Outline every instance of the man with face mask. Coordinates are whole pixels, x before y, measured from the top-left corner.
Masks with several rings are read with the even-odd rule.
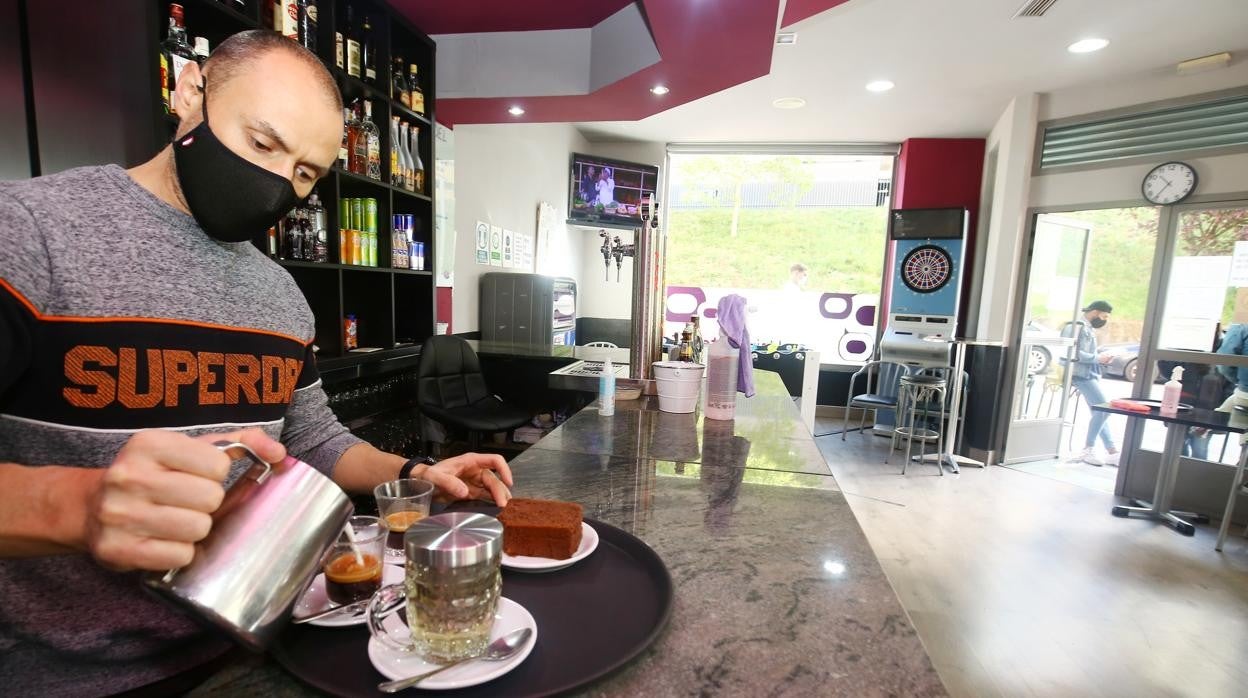
[[[1062,335],[1066,337],[1076,337],[1076,358],[1071,364],[1073,386],[1077,388],[1089,406],[1106,402],[1099,379],[1102,374],[1102,365],[1109,357],[1103,359],[1099,356],[1094,329],[1101,329],[1106,325],[1113,308],[1106,300],[1095,300],[1083,309],[1084,323],[1069,323],[1063,328]],[[1108,414],[1090,410],[1091,416],[1085,447],[1079,458],[1084,462],[1096,466],[1102,466],[1107,463],[1116,464],[1119,453],[1107,424]],[[1104,459],[1097,455],[1094,449],[1098,436],[1103,444],[1107,455]]]
[[[174,142],[151,160],[127,171],[115,166],[85,167],[27,181],[0,183],[0,442],[0,689],[10,695],[96,695],[146,687],[158,694],[185,691],[177,682],[228,648],[194,622],[142,592],[135,571],[175,569],[192,560],[194,543],[207,535],[224,490],[243,468],[210,444],[218,440],[241,441],[272,463],[289,453],[326,473],[347,492],[368,493],[376,484],[404,476],[433,481],[443,498],[486,498],[506,503],[512,478],[502,457],[470,454],[429,466],[379,451],[349,434],[328,409],[312,352],[314,317],[290,276],[249,243],[307,194],[335,161],[342,133],[341,102],[333,79],[313,54],[273,32],[252,31],[224,40],[203,67],[187,63],[171,96],[181,117]]]

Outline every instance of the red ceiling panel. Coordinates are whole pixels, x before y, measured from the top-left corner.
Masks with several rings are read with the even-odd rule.
[[[781,25],[784,29],[798,22],[842,4],[849,0],[788,0]]]
[[[769,72],[779,0],[641,0],[661,58],[658,63],[587,95],[490,98],[440,99],[437,104],[438,121],[450,125],[465,123],[601,121],[610,120],[639,120],[665,110],[764,75]],[[401,10],[422,30],[433,33],[412,8],[429,4],[426,0],[392,0],[392,5]],[[664,96],[653,96],[648,90],[656,84],[665,84],[672,91]],[[513,104],[522,106],[527,112],[517,120],[506,112]],[[528,7],[532,4],[548,7],[560,3],[544,2],[539,3],[513,3]]]

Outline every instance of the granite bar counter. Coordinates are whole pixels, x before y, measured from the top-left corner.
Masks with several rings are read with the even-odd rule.
[[[799,420],[799,414],[776,374],[756,373],[760,393],[753,399],[738,398],[738,417],[733,423],[662,413],[648,400],[619,402],[614,417],[600,417],[592,404],[511,462],[518,496],[566,499],[583,504],[586,516],[617,526],[641,538],[662,557],[672,576],[676,594],[670,623],[657,642],[625,668],[580,692],[591,696],[891,696],[943,696],[947,693],[840,489]],[[303,690],[271,662],[255,659],[219,674],[198,693],[252,691],[294,695]]]

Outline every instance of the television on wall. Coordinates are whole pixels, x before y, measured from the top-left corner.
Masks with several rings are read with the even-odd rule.
[[[568,223],[579,225],[624,228],[636,228],[641,226],[641,204],[644,197],[654,197],[658,184],[658,167],[575,153],[571,157]]]

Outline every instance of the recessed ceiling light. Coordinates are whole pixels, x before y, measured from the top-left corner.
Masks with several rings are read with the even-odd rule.
[[[806,105],[806,101],[802,98],[798,97],[781,97],[783,98],[778,98],[773,101],[773,107],[780,109],[798,109],[803,107]]]
[[[1069,45],[1067,50],[1072,53],[1088,53],[1097,51],[1103,49],[1109,44],[1108,40],[1100,38],[1085,38]]]
[[[512,105],[508,110],[509,113],[514,116],[520,116],[525,114],[525,110],[521,107],[517,105]]]
[[[792,45],[796,44],[797,38],[797,34],[794,32],[783,32],[777,34],[775,43],[779,45]]]
[[[894,88],[895,84],[889,80],[876,80],[866,84],[865,87],[868,91],[880,93],[888,91]]]
[[[656,85],[649,90],[655,95],[659,95],[659,96],[667,94],[671,91],[669,88],[663,85]]]

